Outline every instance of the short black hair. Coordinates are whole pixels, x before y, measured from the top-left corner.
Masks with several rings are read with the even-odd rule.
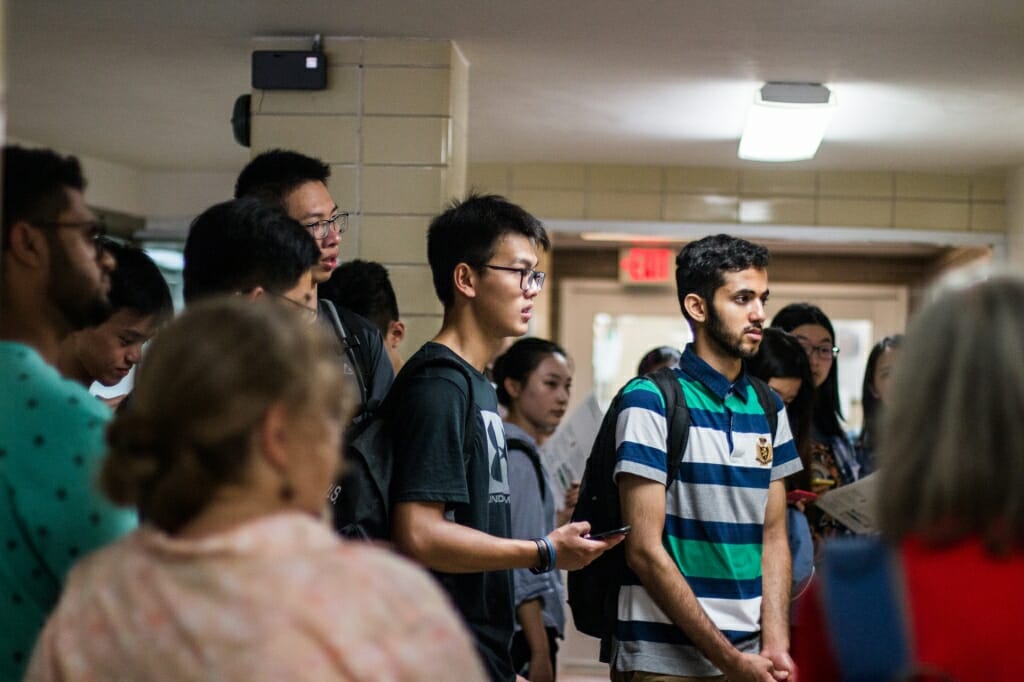
[[[141,249],[104,239],[101,246],[114,256],[117,264],[116,268],[111,274],[111,286],[109,297],[113,311],[129,309],[144,317],[155,316],[157,324],[161,324],[173,315],[173,304],[169,287],[156,263]]]
[[[400,319],[397,299],[386,268],[380,263],[356,259],[342,264],[336,268],[329,279],[318,286],[318,296],[329,300],[337,306],[347,309],[370,320],[380,330],[382,335],[386,335],[390,323]]]
[[[717,234],[689,243],[682,248],[676,259],[676,274],[677,294],[681,310],[685,318],[692,323],[684,303],[686,296],[692,293],[699,296],[710,305],[713,300],[715,291],[724,284],[724,276],[726,272],[737,272],[751,268],[765,269],[769,261],[769,252],[765,247],[727,234]]]
[[[3,182],[2,237],[4,250],[8,248],[11,225],[21,220],[54,221],[68,206],[67,189],[82,191],[86,185],[78,159],[73,156],[62,156],[48,149],[27,149],[13,144],[3,147]]]
[[[319,249],[313,237],[296,221],[287,216],[282,209],[251,196],[214,205],[193,221],[184,248],[183,295],[187,303],[206,296],[248,291],[259,286],[273,293],[282,293],[293,287],[302,275],[319,261]]]
[[[274,149],[257,155],[243,169],[237,178],[234,197],[256,196],[268,202],[283,205],[286,195],[301,185],[310,181],[318,181],[326,184],[331,172],[328,165],[319,160],[294,151],[279,149]]]
[[[507,408],[511,402],[511,398],[504,385],[505,378],[510,378],[521,383],[525,383],[536,369],[546,357],[557,354],[568,357],[566,351],[559,345],[551,341],[535,337],[526,337],[518,340],[510,346],[508,350],[494,361],[493,376],[499,403]]]
[[[652,349],[645,354],[638,363],[637,374],[639,376],[645,375],[658,368],[664,366],[675,366],[679,361],[681,357],[680,351],[670,346],[659,346]]]
[[[521,207],[498,195],[471,194],[462,201],[453,201],[447,210],[433,219],[428,230],[428,259],[437,296],[446,309],[454,303],[454,290],[452,277],[456,267],[462,262],[478,269],[494,255],[500,238],[509,233],[524,235],[536,245],[546,250],[550,247],[550,241],[541,222]]]

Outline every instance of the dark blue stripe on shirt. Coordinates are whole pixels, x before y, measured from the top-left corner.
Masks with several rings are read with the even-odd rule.
[[[683,518],[667,514],[665,522],[665,531],[674,537],[686,540],[691,540],[730,544],[761,544],[763,539],[763,524],[751,524],[703,521]]]
[[[766,489],[770,480],[771,471],[770,467],[742,467],[683,461],[680,466],[678,480],[685,484],[707,484]]]
[[[690,646],[696,646],[676,625],[635,621],[626,622],[618,621],[616,625],[616,636],[619,641],[644,641],[668,644]],[[743,632],[726,630],[721,632],[735,647],[754,638],[759,637],[759,633]]]
[[[666,454],[664,450],[641,444],[629,441],[625,441],[620,446],[617,452],[617,461],[626,461],[639,463],[662,471],[666,471]]]
[[[761,578],[756,578],[745,580],[706,578],[697,578],[688,576],[684,578],[697,596],[707,598],[740,599],[750,599],[762,596],[762,585]],[[624,585],[642,585],[638,578],[631,574],[622,580]]]
[[[697,408],[690,410],[692,426],[712,429],[723,432],[741,433],[770,434],[770,426],[764,414],[759,413],[755,414],[732,412],[722,412],[705,410]]]

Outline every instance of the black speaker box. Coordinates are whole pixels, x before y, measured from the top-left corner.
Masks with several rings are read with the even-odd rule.
[[[322,90],[326,88],[326,58],[324,53],[315,51],[271,51],[253,51],[252,56],[252,87],[258,89],[281,90]]]

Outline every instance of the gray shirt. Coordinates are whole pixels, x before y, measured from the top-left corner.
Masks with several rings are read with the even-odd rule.
[[[511,501],[511,537],[522,539],[531,539],[546,535],[554,529],[556,521],[555,512],[555,492],[550,480],[550,473],[543,469],[546,492],[542,498],[536,469],[529,455],[520,449],[510,447],[508,451],[508,466]],[[527,569],[517,569],[513,571],[514,585],[514,596],[516,608],[525,601],[539,598],[542,602],[542,613],[545,626],[555,628],[560,635],[564,633],[565,620],[563,591],[560,573],[556,571],[535,575]],[[518,426],[504,422],[506,440],[519,439],[537,447],[535,441]],[[516,631],[522,629],[517,620]]]

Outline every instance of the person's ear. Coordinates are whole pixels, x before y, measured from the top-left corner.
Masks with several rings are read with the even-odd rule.
[[[518,399],[521,393],[522,387],[520,382],[510,377],[506,377],[503,382],[503,386],[505,390],[512,399]]]
[[[273,469],[279,473],[286,471],[289,465],[289,449],[287,445],[289,439],[288,428],[289,421],[286,406],[282,403],[275,403],[267,411],[263,419],[258,426],[256,435],[259,445],[259,450],[266,461]]]
[[[406,331],[403,320],[394,320],[389,322],[386,335],[384,341],[387,346],[393,349],[397,349],[404,339]]]
[[[255,301],[268,294],[268,292],[261,286],[258,285],[246,291],[240,292],[240,295],[251,301]]]
[[[49,261],[49,249],[46,237],[41,230],[33,228],[29,221],[17,221],[11,227],[8,234],[8,246],[7,250],[15,260],[26,267],[37,268],[43,265]]]
[[[458,264],[453,273],[453,277],[454,289],[456,293],[460,293],[467,298],[475,298],[478,273],[473,267],[468,264],[463,262]]]
[[[694,293],[689,293],[684,298],[683,304],[686,311],[690,318],[694,321],[702,324],[707,322],[708,316],[707,303],[704,298]]]

